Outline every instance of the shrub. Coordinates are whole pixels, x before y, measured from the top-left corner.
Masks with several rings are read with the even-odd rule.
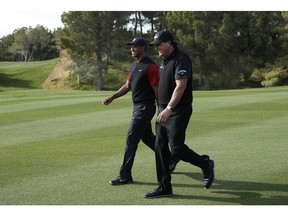
[[[288,84],[288,72],[287,68],[283,67],[277,67],[268,72],[264,75],[265,80],[261,82],[261,85],[266,87],[279,86]]]

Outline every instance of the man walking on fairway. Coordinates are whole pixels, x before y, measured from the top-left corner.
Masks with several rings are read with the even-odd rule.
[[[192,64],[190,58],[183,52],[178,49],[177,44],[169,31],[162,31],[155,34],[154,41],[149,44],[156,47],[154,48],[163,59],[160,69],[160,79],[158,97],[158,102],[159,106],[156,127],[156,164],[158,187],[152,192],[145,194],[145,198],[157,198],[171,196],[173,195],[169,167],[170,148],[173,156],[198,167],[202,169],[204,176],[204,188],[208,189],[211,185],[214,178],[214,161],[210,160],[209,156],[205,155],[200,156],[186,145],[184,144],[186,131],[192,112],[192,103],[193,99],[192,92]]]
[[[152,131],[151,121],[156,111],[156,103],[158,99],[159,70],[156,64],[149,58],[145,55],[146,41],[140,37],[136,37],[133,41],[126,44],[131,46],[131,54],[135,59],[130,68],[127,81],[118,91],[111,96],[106,98],[101,102],[105,105],[109,105],[113,100],[122,96],[132,90],[133,110],[133,114],[126,138],[126,145],[124,157],[119,176],[115,179],[110,181],[110,185],[120,185],[133,182],[132,173],[132,168],[137,148],[141,139],[151,150],[155,151],[155,136]],[[172,172],[179,160],[173,163]],[[170,160],[169,164],[171,164]]]

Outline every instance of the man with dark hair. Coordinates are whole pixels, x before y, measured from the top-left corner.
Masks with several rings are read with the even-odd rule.
[[[156,144],[155,148],[156,154],[156,162],[158,186],[154,191],[145,194],[145,198],[157,198],[171,196],[173,195],[171,181],[171,177],[169,169],[170,153],[169,148],[171,151],[173,156],[198,167],[202,169],[204,176],[204,188],[207,189],[211,186],[214,178],[214,161],[209,158],[209,156],[205,155],[200,156],[186,145],[185,142],[186,129],[192,114],[192,103],[193,99],[192,90],[192,64],[188,55],[178,49],[177,45],[171,33],[167,31],[162,31],[155,34],[154,41],[149,44],[156,47],[154,48],[163,59],[160,69],[160,79],[158,97],[158,107],[159,105],[156,127]]]
[[[130,50],[132,55],[135,59],[131,66],[126,83],[116,92],[111,96],[106,98],[101,102],[105,105],[109,105],[113,100],[122,96],[132,90],[133,109],[133,113],[126,139],[126,145],[124,157],[119,176],[115,179],[110,181],[110,185],[121,185],[133,182],[132,173],[132,168],[137,148],[141,139],[151,150],[155,151],[155,136],[152,131],[151,121],[156,111],[156,103],[158,99],[159,70],[154,61],[147,57],[145,53],[146,45],[146,41],[140,37],[135,37],[132,42],[126,44],[131,46]],[[175,169],[176,164],[175,162],[171,169]]]

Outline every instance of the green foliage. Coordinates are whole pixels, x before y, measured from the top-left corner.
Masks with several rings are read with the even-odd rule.
[[[288,68],[276,67],[278,68],[275,68],[269,72],[266,73],[264,77],[265,77],[265,80],[261,82],[262,85],[266,87],[279,86],[284,85],[288,85]]]
[[[260,83],[264,80],[264,75],[262,74],[264,74],[266,70],[264,69],[260,70],[262,69],[254,69],[249,79],[249,81]]]
[[[142,23],[146,23],[150,24],[151,28],[150,29],[151,35],[152,37],[150,39],[152,40],[153,39],[153,34],[158,31],[160,31],[167,28],[165,18],[166,11],[140,11],[140,12],[144,17],[144,22]],[[143,32],[140,32],[143,37],[145,35],[141,33]]]
[[[58,50],[66,49],[77,65],[74,69],[77,89],[83,85],[92,85],[91,89],[112,89],[117,87],[122,80],[122,75],[110,71],[110,61],[126,61],[131,56],[125,44],[137,36],[143,36],[147,41],[151,41],[155,32],[161,30],[166,29],[172,32],[181,49],[189,54],[192,58],[194,75],[197,79],[197,88],[204,89],[234,88],[259,86],[264,77],[253,80],[254,72],[259,71],[271,72],[271,68],[266,65],[275,65],[272,67],[279,67],[277,61],[287,55],[288,49],[288,20],[287,12],[272,11],[139,11],[73,11],[63,13],[61,17],[65,27],[52,33],[44,27],[39,25],[35,28],[27,27],[16,29],[13,34],[0,38],[0,61],[23,60],[39,60],[55,58],[59,55],[55,48],[55,42]],[[158,64],[161,60],[153,49],[147,49],[147,52]],[[270,85],[285,83],[285,77],[279,80],[275,79]],[[146,34],[137,26],[143,26],[144,22],[149,28]],[[138,14],[134,21],[130,14]]]
[[[58,57],[58,53],[55,46],[54,35],[46,28],[38,24],[35,28],[29,27],[30,28],[24,27],[15,30],[12,36],[12,41],[7,48],[6,52],[14,56],[13,60],[20,61],[24,61],[26,62],[34,60],[45,60],[54,58]],[[7,57],[3,57],[4,60],[12,60]]]
[[[249,79],[251,81],[255,81],[259,83],[261,83],[262,86],[267,87],[277,86],[288,85],[288,56],[284,56],[276,59],[275,64],[267,64],[266,63],[265,68],[255,69]]]
[[[0,61],[12,61],[14,58],[13,54],[10,52],[9,51],[9,47],[12,45],[13,41],[13,37],[10,33],[10,35],[5,36],[1,38],[0,39]]]
[[[74,61],[81,70],[81,64],[93,65],[98,68],[89,76],[95,78],[92,82],[99,90],[103,90],[103,72],[104,56],[109,62],[110,56],[119,53],[117,52],[112,53],[111,48],[114,44],[114,42],[122,38],[121,36],[127,22],[129,13],[124,13],[109,11],[71,11],[73,12],[63,13],[62,20],[66,27],[63,31],[62,38],[59,40],[63,48],[68,49],[69,53]],[[77,73],[81,75],[81,72]]]
[[[233,88],[238,88],[242,82],[246,83],[255,68],[262,68],[268,63],[272,64],[282,52],[281,44],[285,44],[284,41],[279,40],[279,36],[284,30],[284,19],[281,12],[180,12],[176,11],[167,13],[168,28],[176,32],[176,36],[181,48],[190,54],[194,63],[194,73],[198,74],[200,78],[199,81],[200,87],[204,85],[204,89]]]
[[[94,77],[89,77],[89,74],[86,76],[81,77],[81,80],[78,84],[77,80],[78,78],[76,74],[75,73],[71,73],[65,80],[65,85],[70,88],[74,90],[96,90],[96,88],[93,84]]]
[[[128,74],[130,67],[130,62],[124,61],[120,62],[116,61],[110,61],[107,68],[106,72],[104,73],[103,80],[105,84],[104,87],[105,90],[116,90],[120,88],[125,82],[126,84]]]
[[[127,60],[119,61],[111,60],[107,65],[106,63],[103,69],[104,72],[103,77],[104,86],[103,87],[104,90],[116,90],[118,89],[126,82],[129,69],[130,69],[130,62],[126,61]],[[85,65],[84,63],[71,74],[69,76],[66,80],[66,85],[76,90],[97,90],[97,84],[92,84],[95,79],[93,76],[94,73],[89,70],[92,70],[96,68],[90,65]],[[80,74],[77,73],[82,73]]]

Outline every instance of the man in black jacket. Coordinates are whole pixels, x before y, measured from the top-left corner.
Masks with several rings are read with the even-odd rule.
[[[214,161],[209,158],[209,156],[205,155],[200,156],[185,144],[185,137],[186,131],[192,112],[192,104],[193,100],[192,89],[192,64],[188,55],[178,49],[177,44],[169,31],[161,31],[156,34],[153,42],[149,45],[153,45],[158,52],[159,56],[163,57],[163,61],[160,67],[160,79],[158,97],[158,103],[159,105],[156,128],[156,162],[158,186],[153,192],[145,194],[145,198],[156,198],[169,196],[173,196],[171,181],[171,177],[169,169],[169,160],[170,154],[169,149],[171,149],[172,155],[186,162],[188,162],[202,169],[204,176],[204,188],[207,189],[211,186],[214,178]]]

